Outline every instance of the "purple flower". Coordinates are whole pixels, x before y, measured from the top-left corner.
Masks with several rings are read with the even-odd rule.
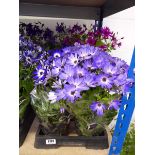
[[[53,67],[51,71],[51,75],[54,77],[58,76],[59,72],[60,74],[61,66],[57,66],[59,67]]]
[[[23,60],[24,58],[23,62],[24,61],[26,65],[32,65],[33,63],[33,58],[32,51],[28,50],[26,51],[24,51],[23,54]]]
[[[110,37],[111,37],[112,33],[108,27],[105,27],[101,29],[101,32],[104,38],[106,39]]]
[[[111,75],[111,76],[116,74],[118,70],[117,69],[117,68],[109,64],[107,64],[103,66],[103,72],[107,74]]]
[[[47,71],[46,76],[44,80],[44,85],[46,85],[48,80],[52,77],[52,74],[50,70],[45,70]]]
[[[57,97],[57,101],[61,100],[62,99],[66,99],[65,92],[65,90],[63,89],[56,89],[56,92],[55,90]]]
[[[113,59],[112,64],[112,65],[117,67],[118,68],[122,68],[126,71],[129,67],[125,61],[121,60],[121,59],[116,57],[112,57],[112,61]]]
[[[70,54],[68,57],[68,61],[66,62],[70,65],[76,66],[79,62],[79,57],[77,53],[73,53],[75,54]]]
[[[61,67],[65,65],[66,61],[66,59],[64,58],[55,58],[53,61],[52,66],[55,67]]]
[[[64,89],[66,99],[71,102],[73,103],[76,99],[81,98],[80,91],[76,89],[77,88],[73,85],[65,85],[64,87],[65,91]]]
[[[107,76],[103,74],[101,74],[96,77],[96,81],[100,87],[101,86],[103,88],[108,88],[108,89],[112,88],[112,83],[113,85],[112,80],[112,79]]]
[[[50,91],[48,94],[48,99],[49,99],[51,103],[55,103],[57,100],[57,96],[55,92],[54,91]]]
[[[68,78],[68,80],[67,80],[69,84],[74,85],[76,89],[81,91],[84,90],[88,90],[89,88],[83,81],[85,80],[82,78],[78,78],[80,77],[75,78],[71,77],[72,78]]]
[[[96,87],[95,74],[91,74],[89,75],[84,77],[84,81],[87,86],[92,87]]]
[[[65,111],[65,110],[62,106],[60,109],[60,113],[64,113]]]
[[[123,93],[123,95],[124,95],[128,98],[129,97],[131,92],[130,93],[130,88],[133,86],[134,82],[134,80],[132,79],[127,79],[125,84],[121,86],[121,93]]]
[[[78,75],[80,77],[85,77],[83,76],[87,75],[88,71],[84,68],[80,67],[76,67],[75,70],[76,75]]]
[[[73,77],[75,73],[75,70],[72,66],[66,65],[63,69],[59,76],[60,79],[64,79],[64,80],[70,77]]]
[[[91,57],[90,53],[90,49],[89,49],[88,45],[83,45],[82,47],[84,48],[81,48],[77,51],[79,55],[79,57],[83,60],[90,59]]]
[[[101,51],[102,52],[104,51],[99,48],[92,46],[88,46],[87,44],[87,48],[89,49],[89,54],[92,56],[98,55]]]
[[[118,86],[124,85],[126,82],[127,77],[127,73],[123,74],[121,74],[117,75],[115,79],[113,80],[115,85]]]
[[[82,28],[80,25],[76,24],[75,24],[70,31],[72,32],[70,33],[81,32]]]
[[[93,58],[93,66],[96,70],[96,68],[99,69],[97,68],[102,68],[104,64],[106,64],[107,61],[106,58],[102,57],[104,56],[102,55],[98,54],[100,55],[95,55]]]
[[[73,48],[74,47],[66,47],[62,49],[64,54],[71,53],[71,52]]]
[[[52,54],[54,58],[58,58],[62,56],[62,51],[60,50],[55,50]]]
[[[111,102],[109,106],[109,109],[112,110],[113,109],[118,110],[121,104],[119,100],[115,100],[111,101]]]
[[[95,112],[96,112],[98,116],[103,116],[104,112],[105,109],[106,111],[106,106],[103,104],[99,102],[92,102],[91,106],[90,104],[90,109]]]
[[[46,77],[47,72],[46,71],[40,64],[33,73],[35,76],[33,77],[34,79],[37,83],[40,82],[42,83]]]
[[[85,69],[90,70],[94,69],[94,66],[93,68],[92,63],[90,59],[85,61],[84,60],[83,66]]]
[[[52,63],[53,67],[52,69],[51,73],[52,71],[52,76],[58,76],[60,72],[61,71],[63,66],[64,66],[65,62],[65,59],[57,58],[53,60],[53,65]]]
[[[56,30],[58,33],[62,33],[65,32],[65,28],[66,28],[64,24],[65,23],[58,24],[57,22]]]

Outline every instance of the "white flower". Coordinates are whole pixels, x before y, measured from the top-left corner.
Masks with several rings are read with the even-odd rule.
[[[55,92],[54,91],[50,91],[48,95],[48,98],[51,102],[52,103],[56,102],[57,98],[57,96]]]

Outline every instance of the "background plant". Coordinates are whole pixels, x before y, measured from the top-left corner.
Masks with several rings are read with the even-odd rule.
[[[30,40],[44,48],[46,51],[54,49],[60,49],[60,48],[74,45],[76,42],[82,44],[90,44],[90,45],[99,47],[103,49],[108,52],[115,50],[121,46],[121,41],[124,37],[120,38],[117,37],[118,33],[115,33],[112,31],[107,27],[102,28],[98,30],[94,30],[94,26],[92,25],[88,28],[84,25],[75,24],[72,26],[67,26],[63,23],[57,23],[55,30],[51,30],[47,27],[45,27],[43,23],[39,22],[34,23],[36,24],[28,23],[29,24],[24,23],[20,23],[19,28],[20,34]]]
[[[20,34],[19,41],[19,117],[21,122],[23,121],[25,112],[27,107],[30,102],[30,93],[33,89],[34,87],[34,83],[32,77],[32,73],[35,67],[43,55],[43,53],[42,48],[38,45],[35,44],[31,41],[25,37],[21,35]]]
[[[122,152],[121,150],[121,155],[135,155],[135,127],[134,123],[132,124],[131,125],[125,139],[125,141],[123,145]]]
[[[123,37],[119,39],[118,40],[117,34],[112,31],[107,27],[101,28],[98,30],[94,30],[94,26],[92,25],[91,24],[91,28],[87,28],[86,25],[80,25],[76,24],[73,26],[72,27],[70,26],[67,27],[64,23],[58,24],[60,23],[57,23],[56,30],[57,32],[56,37],[57,39],[64,47],[74,45],[75,42],[77,42],[81,44],[89,44],[93,46],[99,47],[103,49],[105,50],[103,51],[111,52],[112,50],[116,50],[117,48],[121,46],[121,39],[123,39]]]

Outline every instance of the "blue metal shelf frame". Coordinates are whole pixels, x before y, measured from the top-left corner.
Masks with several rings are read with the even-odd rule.
[[[116,124],[115,129],[114,131],[112,140],[109,152],[109,155],[119,155],[121,152],[123,145],[130,123],[134,109],[135,105],[135,83],[131,89],[130,87],[130,97],[123,96],[122,99],[122,104],[120,108]],[[135,75],[134,71],[135,65],[135,49],[134,49],[132,58],[130,66],[128,73],[128,78],[132,78],[135,79]]]

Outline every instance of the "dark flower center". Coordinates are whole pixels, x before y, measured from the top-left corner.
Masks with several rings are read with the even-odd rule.
[[[99,108],[101,105],[101,103],[98,103]]]
[[[83,76],[82,73],[79,73],[79,77],[82,77]]]
[[[60,56],[57,54],[55,54],[55,58],[58,58]]]
[[[106,80],[105,76],[103,79],[102,77],[102,81],[105,82]]]
[[[30,58],[26,58],[28,59],[26,60],[30,62],[31,59]]]
[[[114,62],[111,63],[112,66],[116,66],[116,63]]]
[[[44,72],[40,72],[40,75],[44,74],[42,73]]]
[[[75,93],[75,91],[71,91],[71,95],[74,95]]]
[[[77,62],[77,60],[75,60],[74,63],[75,65]]]

